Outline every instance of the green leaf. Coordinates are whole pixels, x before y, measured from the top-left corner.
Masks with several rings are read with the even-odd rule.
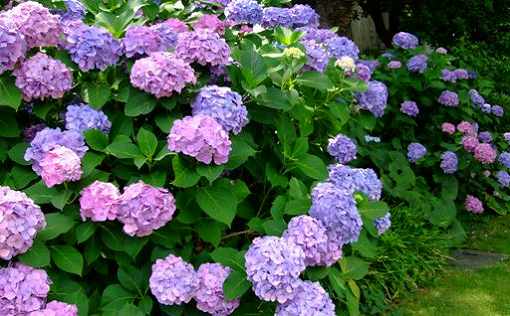
[[[233,270],[229,275],[225,281],[223,285],[224,295],[227,300],[233,300],[238,298],[242,296],[251,286],[250,282],[248,281],[244,272]]]
[[[322,180],[326,179],[328,175],[327,168],[323,161],[319,157],[309,154],[305,154],[296,161],[295,164],[299,170],[303,172],[303,173],[311,178],[318,180]]]
[[[106,287],[101,298],[102,311],[105,312],[111,311],[116,312],[126,304],[130,303],[135,299],[136,295],[126,290],[119,284],[111,284]]]
[[[296,133],[295,128],[293,123],[287,115],[282,115],[276,123],[277,136],[283,149],[283,153],[284,157],[289,157],[292,149],[293,144],[296,138]]]
[[[358,239],[355,243],[352,244],[352,249],[358,252],[359,252],[362,256],[370,259],[374,259],[377,255],[377,248],[376,244],[369,239],[365,230],[362,230]]]
[[[441,199],[433,198],[431,202],[432,206],[432,211],[430,215],[429,220],[434,225],[442,227],[448,227],[452,222],[455,219],[457,211],[454,201],[450,200]]]
[[[184,162],[179,156],[175,156],[172,160],[172,166],[175,178],[172,184],[177,187],[184,188],[188,188],[193,186],[197,184],[201,176],[195,171],[187,167]]]
[[[52,197],[50,203],[56,208],[60,210],[64,210],[63,209],[70,199],[73,193],[71,190],[60,189]]]
[[[74,219],[66,215],[59,213],[48,213],[50,214],[45,214],[47,226],[43,230],[38,233],[38,239],[43,240],[49,240],[54,239],[59,236],[69,231],[75,224]]]
[[[206,220],[202,220],[196,225],[196,230],[200,238],[201,239],[212,244],[215,248],[220,244],[224,225],[214,221]]]
[[[307,197],[307,188],[302,181],[301,181],[294,177],[293,176],[289,182],[289,196],[295,199],[303,199]]]
[[[9,175],[13,182],[15,190],[16,189],[22,189],[26,187],[29,183],[38,178],[37,174],[30,169],[21,167],[16,165],[12,169],[9,174]]]
[[[385,216],[389,209],[388,205],[384,202],[380,201],[370,201],[366,199],[365,199],[358,203],[358,210],[361,215],[366,218],[370,221],[372,221],[378,218]]]
[[[442,179],[441,184],[441,197],[446,200],[454,200],[457,198],[458,190],[458,182],[456,178],[455,177],[447,176]]]
[[[216,249],[210,253],[211,258],[216,262],[220,263],[233,269],[239,271],[244,271],[244,255],[239,251],[233,248],[221,247]]]
[[[219,177],[222,173],[224,169],[223,165],[218,166],[212,165],[199,165],[196,169],[196,170],[199,175],[204,177],[211,183]]]
[[[91,151],[88,151],[82,159],[82,164],[83,176],[84,178],[90,175],[94,169],[102,163],[106,155],[102,154],[98,154]]]
[[[109,86],[103,83],[93,82],[83,82],[81,91],[83,100],[87,103],[91,105],[96,108],[100,108],[110,100],[111,95],[111,91]]]
[[[17,111],[20,105],[21,105],[22,97],[21,91],[15,86],[14,78],[7,75],[2,75],[4,76],[0,76],[0,105],[7,106],[12,108]]]
[[[230,226],[236,214],[238,201],[236,196],[229,186],[223,184],[225,183],[218,182],[208,187],[204,187],[198,190],[196,196],[196,200],[201,209],[212,218],[220,222]]]
[[[140,293],[138,294],[143,295],[143,293],[146,289],[147,285],[146,278],[148,278],[148,269],[142,269],[129,265],[122,265],[117,271],[117,277],[122,286],[127,289],[133,292]]]
[[[18,126],[16,119],[15,113],[12,111],[0,111],[0,137],[15,137],[19,136],[20,132],[21,132]]]
[[[249,87],[253,88],[257,86],[264,80],[267,78],[267,67],[262,56],[256,51],[254,46],[250,46],[245,49],[241,50],[239,56],[239,61],[242,74]]]
[[[97,227],[94,223],[90,222],[86,222],[77,226],[75,231],[77,243],[82,243],[89,239],[94,233],[96,231]]]
[[[286,225],[285,221],[281,218],[276,218],[278,219],[271,220],[267,220],[263,225],[265,231],[267,235],[277,236],[281,236],[281,235],[286,228],[287,225]]]
[[[273,187],[277,187],[279,186],[283,188],[287,187],[289,181],[288,178],[282,175],[275,169],[273,165],[268,163],[266,166],[265,173],[267,178]]]
[[[129,303],[125,305],[117,311],[116,316],[123,316],[127,315],[132,316],[143,316],[145,315],[144,312],[134,305],[130,303]]]
[[[157,149],[158,141],[155,135],[151,132],[143,128],[140,128],[137,135],[137,142],[141,152],[147,157],[152,157]]]
[[[325,74],[318,72],[312,71],[308,71],[310,72],[305,72],[296,78],[296,83],[299,85],[314,88],[320,91],[325,91],[333,87],[333,84],[329,78]]]
[[[292,104],[289,96],[286,92],[279,89],[272,87],[266,88],[266,92],[260,95],[260,103],[264,106],[275,109],[284,111],[288,111],[292,108]]]
[[[30,266],[38,268],[49,266],[50,262],[50,253],[47,247],[40,241],[36,240],[33,244],[31,248],[25,253],[19,256],[18,259],[22,262]]]
[[[57,193],[57,189],[55,188],[49,188],[44,185],[42,181],[41,180],[23,191],[30,197],[30,198],[34,200],[35,203],[40,204],[44,204],[49,203],[52,199]]]
[[[72,273],[81,276],[83,268],[83,258],[79,251],[74,248],[74,247],[66,245],[60,246],[51,246],[51,256],[58,268],[66,272]]]
[[[229,162],[225,165],[227,169],[234,169],[240,166],[246,162],[250,157],[254,156],[258,152],[254,148],[249,145],[245,140],[238,136],[232,136],[231,139],[232,145],[232,149],[229,156]]]
[[[134,117],[152,112],[156,105],[156,101],[155,98],[146,93],[134,89],[130,89],[130,90],[127,102],[125,106],[124,112],[126,116]]]
[[[337,296],[341,298],[345,296],[345,294],[348,290],[344,281],[341,273],[337,268],[333,267],[329,269],[328,280]]]
[[[138,147],[132,143],[128,142],[113,142],[113,143],[109,145],[106,149],[107,152],[116,157],[120,159],[134,158],[138,157],[142,155]]]
[[[342,270],[344,280],[345,279],[350,279],[359,280],[363,278],[368,273],[369,263],[357,257],[353,256],[343,257],[340,263]]]
[[[24,159],[24,155],[28,146],[28,144],[24,142],[15,145],[11,148],[9,149],[8,154],[8,155],[10,159],[18,164],[23,165],[29,165],[32,163]]]
[[[91,148],[97,151],[102,151],[107,147],[109,142],[108,137],[108,136],[104,134],[104,133],[97,129],[92,129],[88,130],[84,133],[85,139],[87,143],[90,147]]]

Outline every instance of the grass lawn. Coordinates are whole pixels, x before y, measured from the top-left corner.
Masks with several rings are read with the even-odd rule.
[[[400,305],[393,315],[443,316],[510,316],[510,259],[493,266],[476,270],[468,270],[457,268],[448,268],[443,275],[431,288],[418,291]],[[473,249],[510,254],[510,216],[494,218],[482,224],[476,225],[472,232],[470,232],[467,247]]]

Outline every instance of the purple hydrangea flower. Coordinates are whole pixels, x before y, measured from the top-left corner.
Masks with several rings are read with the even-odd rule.
[[[329,61],[329,56],[325,49],[318,44],[314,41],[304,41],[302,43],[306,51],[307,59],[306,67],[310,68],[316,71],[323,72],[327,66]]]
[[[200,266],[197,272],[199,283],[194,297],[197,303],[197,308],[200,310],[212,315],[221,316],[225,316],[229,315],[238,307],[240,303],[239,299],[233,300],[226,300],[224,296],[223,285],[226,279],[229,275],[231,271],[229,267],[225,267],[217,263],[205,263]]]
[[[378,233],[378,235],[381,235],[385,233],[391,226],[391,214],[388,212],[385,216],[378,218],[374,220],[374,225]]]
[[[89,218],[93,221],[97,222],[109,220],[115,220],[117,217],[120,199],[120,194],[118,188],[112,184],[96,180],[90,185],[81,191],[80,204],[80,214],[83,221]]]
[[[9,260],[15,256],[26,252],[32,245],[37,233],[46,226],[45,218],[40,208],[23,192],[11,190],[9,187],[0,186],[0,218],[2,219],[0,223],[0,259]]]
[[[457,125],[457,127],[458,131],[462,133],[462,134],[474,136],[477,132],[473,124],[470,123],[466,121],[463,121]]]
[[[292,26],[295,28],[300,27],[304,27],[308,26],[317,27],[319,24],[319,16],[313,8],[308,5],[297,4],[293,6],[290,10],[290,15],[292,22]]]
[[[41,172],[40,174],[43,181],[48,188],[69,181],[71,182],[80,180],[82,173],[80,157],[72,150],[63,146],[57,145],[45,154],[39,164],[41,168]]]
[[[496,160],[497,154],[496,150],[489,144],[481,143],[475,148],[474,153],[474,157],[483,164],[488,164],[492,163]]]
[[[356,68],[355,70],[357,78],[363,81],[364,81],[368,82],[371,78],[372,73],[371,69],[367,65],[359,63],[357,65],[356,63]]]
[[[497,117],[503,117],[504,113],[504,108],[498,105],[493,105],[491,109],[492,114],[496,116]]]
[[[177,44],[175,50],[175,54],[187,62],[191,63],[196,62],[202,65],[218,66],[219,65],[226,65],[230,63],[230,49],[226,41],[215,32],[199,30],[199,31],[181,33],[179,34]]]
[[[321,286],[319,282],[303,281],[299,281],[299,286],[296,290],[296,294],[294,298],[283,304],[279,304],[276,309],[275,316],[303,316],[307,315],[322,316],[335,316],[335,306],[328,294]]]
[[[472,102],[474,106],[482,107],[485,103],[485,102],[484,98],[480,95],[478,91],[474,89],[470,89],[469,91],[469,95]]]
[[[332,182],[336,186],[342,190],[348,192],[352,195],[356,192],[360,192],[366,195],[370,200],[380,200],[382,193],[382,183],[373,169],[353,168],[339,164],[329,166],[329,174],[328,181]]]
[[[492,106],[490,104],[486,103],[482,105],[481,104],[481,108],[482,112],[489,114],[492,112]]]
[[[427,68],[428,64],[427,65],[428,57],[424,54],[421,54],[414,56],[408,61],[407,66],[408,70],[412,72],[424,73]]]
[[[466,199],[465,200],[465,206],[466,210],[472,213],[477,214],[483,213],[484,211],[483,203],[477,198],[471,195],[467,195]]]
[[[454,71],[451,71],[447,69],[443,69],[441,72],[441,79],[444,81],[455,83],[457,79],[456,75]]]
[[[484,132],[480,132],[478,136],[479,140],[484,143],[491,143],[492,141],[492,137],[491,133],[487,131],[482,131]]]
[[[188,303],[193,297],[197,291],[199,284],[199,280],[195,271],[192,265],[186,262],[181,258],[171,254],[163,259],[157,259],[155,263],[152,266],[152,272],[149,281],[151,292],[156,298],[158,302],[164,305],[179,305],[183,303]]]
[[[330,239],[324,226],[320,221],[310,216],[304,215],[293,217],[290,221],[287,228],[283,234],[283,238],[290,240],[300,247],[301,247],[305,255],[305,264],[308,266],[330,266],[339,260],[342,255],[341,245],[335,241]]]
[[[277,26],[290,27],[293,21],[291,14],[291,10],[287,8],[272,7],[268,7],[263,9],[263,14],[261,23],[263,27],[269,28],[273,28]]]
[[[62,30],[59,20],[59,16],[51,14],[49,10],[42,5],[34,1],[26,1],[18,5],[4,14],[7,20],[14,24],[17,31],[25,37],[28,48],[50,46],[57,46]]]
[[[469,74],[467,70],[463,69],[457,69],[453,71],[457,80],[464,80],[469,79]]]
[[[39,124],[35,124],[24,129],[23,134],[25,141],[29,143],[33,140],[38,132],[46,128],[47,126],[43,123],[37,123]]]
[[[300,41],[305,42],[309,41],[313,41],[317,43],[318,44],[322,44],[326,42],[328,40],[337,36],[337,34],[329,29],[323,29],[310,26],[304,26],[306,27],[297,28],[296,31],[304,32],[303,36],[301,37]]]
[[[384,110],[387,104],[388,96],[388,90],[385,84],[381,82],[377,81],[369,81],[367,91],[357,94],[356,98],[359,104],[360,108],[370,111],[375,117],[380,117],[384,114]]]
[[[8,23],[4,23],[3,21],[0,21],[0,74],[1,74],[8,70],[13,70],[16,64],[24,58],[27,49],[25,40],[23,35],[16,31],[14,27]]]
[[[188,32],[189,30],[188,26],[182,21],[176,18],[170,18],[161,23],[163,23],[167,24],[174,32],[179,33]]]
[[[457,107],[459,104],[459,99],[457,93],[448,90],[444,90],[441,94],[438,99],[439,103],[448,107]]]
[[[219,34],[223,34],[224,32],[225,26],[225,22],[219,19],[217,15],[211,14],[205,14],[200,17],[193,25],[194,30],[204,30],[211,31],[215,32]]]
[[[78,0],[64,0],[65,8],[66,6],[66,11],[63,13],[61,17],[63,21],[82,20],[84,17],[86,13],[86,9],[82,3]]]
[[[88,71],[94,69],[105,70],[108,66],[116,64],[123,53],[121,42],[113,37],[109,32],[101,28],[80,23],[75,23],[66,30],[66,36],[63,45],[65,49],[69,52],[71,58],[79,67],[83,71]]]
[[[392,41],[395,46],[405,49],[412,49],[416,48],[419,44],[419,41],[417,37],[409,33],[405,32],[400,32],[396,34],[393,37]]]
[[[122,41],[125,52],[126,57],[137,57],[145,55],[149,55],[151,53],[163,51],[167,48],[163,46],[163,43],[159,34],[156,30],[147,26],[143,26],[133,25],[128,28]]]
[[[47,304],[45,308],[41,310],[32,312],[26,316],[78,316],[78,311],[77,306],[73,304],[68,304],[63,302],[57,301],[52,301]]]
[[[49,97],[56,99],[63,97],[64,93],[71,90],[73,79],[71,71],[61,62],[48,56],[48,55],[39,52],[24,62],[21,67],[16,69],[13,73],[16,78],[15,84],[22,91],[24,100],[29,101],[36,99],[44,99]]]
[[[441,156],[441,161],[440,166],[444,173],[447,174],[452,174],[456,172],[458,167],[458,160],[457,155],[453,152],[449,151],[445,151]]]
[[[503,136],[506,142],[510,143],[510,132],[507,132],[503,133]]]
[[[396,60],[394,60],[390,61],[387,65],[387,67],[390,69],[398,69],[402,67],[402,63],[401,62]]]
[[[65,125],[66,129],[70,130],[74,130],[78,132],[83,133],[90,129],[97,129],[105,133],[109,133],[112,125],[107,116],[101,110],[96,110],[92,108],[86,104],[73,104],[68,106],[65,115]]]
[[[455,125],[451,123],[447,122],[444,122],[441,126],[442,131],[450,135],[453,135],[455,133],[456,129]]]
[[[353,140],[343,134],[339,134],[333,138],[329,139],[329,142],[327,150],[330,155],[334,157],[339,163],[344,164],[356,159],[357,147]]]
[[[418,143],[410,143],[407,149],[407,157],[410,162],[414,163],[416,162],[426,155],[427,151],[427,149],[422,144]]]
[[[276,301],[280,303],[284,303],[290,300],[295,296],[295,292],[299,285],[299,276],[306,268],[304,260],[305,256],[303,251],[300,247],[289,240],[272,236],[256,237],[245,254],[245,266],[248,280],[252,283],[255,294],[261,299],[267,301]]]
[[[344,56],[352,57],[356,61],[359,57],[359,49],[355,43],[346,37],[337,36],[327,40],[326,45],[327,51],[330,56],[339,59]]]
[[[43,308],[50,288],[50,281],[46,272],[41,269],[35,269],[20,263],[17,263],[12,266],[0,268],[0,314],[4,316],[16,316],[25,315],[28,313],[39,310]]]
[[[419,109],[415,101],[404,101],[401,105],[400,110],[401,112],[410,116],[415,117],[419,114]]]
[[[150,29],[155,32],[158,36],[160,40],[161,44],[161,50],[163,51],[168,50],[174,48],[177,42],[178,32],[174,29],[170,23],[165,22],[161,22],[150,26]],[[187,31],[187,25],[186,28]]]
[[[188,116],[174,122],[168,137],[168,150],[175,152],[181,152],[186,155],[194,157],[199,161],[209,165],[213,160],[216,165],[227,163],[231,149],[231,142],[229,139],[228,134],[218,122],[210,116],[200,115],[194,116]]]
[[[508,152],[502,152],[499,156],[498,161],[505,166],[505,167],[510,168],[510,153]]]
[[[502,187],[509,187],[510,185],[510,175],[508,172],[501,170],[497,172],[496,175],[498,181]]]
[[[263,9],[261,5],[257,1],[253,0],[233,0],[229,3],[228,3],[224,10],[225,18],[226,16],[227,21],[232,22],[236,24],[258,24],[262,21],[263,13]]]
[[[137,60],[131,69],[130,80],[133,86],[152,94],[158,98],[171,96],[175,92],[180,93],[185,86],[190,83],[196,83],[195,73],[190,65],[184,61],[175,57],[169,53],[153,53],[151,56]]]
[[[357,66],[361,64],[367,66],[369,69],[371,74],[380,66],[380,62],[377,60],[358,60],[357,62]]]
[[[83,136],[79,133],[75,131],[62,131],[58,128],[54,129],[46,128],[36,134],[25,153],[24,160],[32,162],[32,168],[36,173],[40,175],[42,171],[40,164],[46,154],[58,146],[62,146],[74,151],[79,158],[83,157],[88,149],[88,148],[85,144]]]
[[[241,133],[242,128],[248,123],[247,110],[243,104],[241,95],[227,87],[221,87],[213,85],[211,86],[206,86],[202,88],[192,104],[193,115],[206,115],[215,119],[227,132],[231,131],[235,134]]]
[[[176,209],[175,200],[173,196],[168,190],[161,188],[157,188],[139,181],[126,187],[123,193],[120,197],[117,219],[124,225],[123,229],[125,233],[131,236],[136,236],[141,237],[150,235],[154,231],[164,226],[171,220]]]

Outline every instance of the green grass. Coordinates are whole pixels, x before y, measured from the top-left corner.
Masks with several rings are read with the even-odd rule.
[[[398,315],[439,316],[510,316],[510,261],[506,260],[493,266],[477,270],[467,270],[456,268],[448,268],[442,277],[429,289],[419,290],[401,304],[393,314]],[[484,223],[472,223],[466,247],[473,249],[510,254],[510,216],[491,218]]]

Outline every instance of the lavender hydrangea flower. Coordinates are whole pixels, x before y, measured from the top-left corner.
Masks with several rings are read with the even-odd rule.
[[[496,175],[498,181],[502,187],[509,187],[510,185],[510,175],[508,172],[501,170],[497,172]]]
[[[0,268],[0,314],[4,316],[16,316],[25,315],[28,313],[39,310],[43,308],[50,288],[50,281],[46,272],[41,269],[35,269],[20,263],[17,263],[12,266]]]
[[[80,157],[72,150],[66,147],[57,145],[45,154],[40,162],[41,172],[40,174],[43,181],[48,188],[69,181],[71,182],[80,180],[82,173]]]
[[[457,79],[456,75],[454,71],[451,71],[447,69],[443,69],[441,72],[441,79],[448,82],[455,83]]]
[[[417,37],[409,33],[405,32],[400,32],[396,34],[393,37],[392,41],[395,46],[405,49],[413,49],[417,47],[419,43],[419,41]]]
[[[508,168],[510,168],[510,152],[502,152],[499,156],[498,161],[503,165]]]
[[[403,113],[408,115],[412,117],[416,117],[419,113],[419,109],[415,101],[403,101],[405,102],[401,103],[400,111]]]
[[[159,38],[160,42],[160,50],[165,51],[174,48],[177,42],[178,32],[172,27],[171,23],[161,22],[150,26],[151,30],[156,33]],[[187,26],[185,26],[185,27],[187,31]]]
[[[25,38],[28,48],[50,46],[57,46],[62,29],[59,20],[59,16],[51,14],[49,10],[42,5],[34,1],[26,1],[18,5],[5,13],[7,19],[15,25],[17,31],[22,34]]]
[[[439,54],[447,54],[448,51],[444,48],[442,47],[440,47],[436,49],[435,52]]]
[[[410,143],[407,149],[407,157],[410,162],[414,163],[416,162],[426,155],[427,151],[427,149],[422,144],[418,143]]]
[[[257,1],[253,0],[233,0],[229,3],[228,3],[224,10],[225,18],[226,16],[227,21],[232,22],[236,24],[258,24],[262,21],[263,13],[263,9],[261,5]]]
[[[484,143],[491,143],[492,141],[492,137],[491,133],[487,131],[482,131],[484,132],[480,132],[478,136],[479,140]]]
[[[310,216],[302,215],[291,219],[286,230],[283,232],[283,238],[290,240],[300,247],[301,247],[305,255],[305,264],[308,266],[330,266],[339,260],[342,255],[341,245],[330,239],[324,226],[320,221]]]
[[[184,61],[175,57],[169,53],[153,53],[151,56],[137,60],[134,64],[131,70],[130,79],[132,85],[142,90],[152,94],[158,98],[171,96],[175,92],[180,93],[185,86],[190,83],[196,83],[195,73],[190,65]]]
[[[503,117],[504,113],[504,108],[498,105],[493,105],[491,109],[491,113],[497,117]]]
[[[323,72],[328,64],[329,58],[328,54],[325,49],[318,44],[314,41],[304,41],[302,43],[306,51],[307,59],[306,67],[316,71]]]
[[[289,240],[272,236],[256,237],[245,254],[245,266],[248,280],[252,283],[255,294],[261,299],[267,301],[276,301],[280,303],[284,303],[290,300],[295,296],[295,292],[299,285],[299,276],[306,268],[304,261],[305,257],[303,249]]]
[[[77,306],[73,304],[68,304],[63,302],[57,301],[52,301],[47,304],[45,308],[41,310],[32,312],[26,316],[78,316],[78,311]]]
[[[45,54],[40,52],[23,62],[22,66],[16,69],[13,73],[16,78],[15,84],[22,92],[25,101],[30,101],[34,99],[45,99],[49,97],[56,99],[63,97],[64,93],[71,90],[73,80],[71,71],[61,62],[52,58]]]
[[[230,63],[230,49],[225,40],[220,37],[217,33],[209,31],[204,31],[200,30],[198,31],[181,33],[179,34],[177,44],[175,50],[175,54],[187,62],[191,63],[196,62],[202,65],[218,66],[219,65],[226,65]]]
[[[9,260],[15,256],[26,252],[32,245],[37,233],[46,226],[45,218],[40,208],[23,192],[11,190],[9,187],[0,186],[0,217],[2,220],[0,223],[0,259]]]
[[[131,236],[136,236],[141,237],[150,235],[154,231],[164,226],[171,220],[176,209],[175,200],[173,196],[168,190],[161,188],[157,188],[139,181],[126,187],[120,198],[117,219],[124,225],[123,229],[125,233]]]
[[[423,54],[419,54],[419,55],[414,56],[408,61],[407,66],[408,70],[412,72],[423,73],[424,73],[427,68],[428,64],[427,65],[428,58],[427,56]]]
[[[128,28],[122,41],[125,52],[126,57],[130,58],[133,57],[137,57],[150,54],[156,52],[164,51],[166,47],[163,47],[161,38],[156,30],[147,26],[132,25]]]
[[[469,74],[467,70],[463,69],[458,69],[454,70],[454,75],[455,73],[456,80],[465,80],[469,79]]]
[[[170,18],[161,23],[163,23],[167,24],[174,32],[179,33],[188,32],[189,30],[188,26],[182,21],[176,18]]]
[[[156,298],[158,302],[164,305],[179,305],[183,303],[188,303],[193,297],[197,291],[199,284],[199,280],[195,271],[192,265],[186,262],[181,258],[171,254],[163,259],[157,259],[155,263],[152,266],[152,272],[149,281],[151,292]]]
[[[438,99],[439,103],[448,107],[457,107],[459,104],[459,99],[457,93],[448,90],[444,90],[441,94]]]
[[[175,120],[168,137],[168,150],[175,152],[181,152],[186,155],[194,157],[199,161],[209,165],[213,160],[216,165],[227,163],[231,149],[231,142],[229,139],[228,134],[218,122],[210,116],[199,115],[188,116],[180,120]]]
[[[391,61],[387,64],[387,67],[390,69],[398,69],[402,67],[402,63],[399,61],[393,60]]]
[[[33,140],[38,132],[46,128],[47,126],[43,123],[37,123],[39,124],[35,124],[24,129],[23,134],[25,141],[29,143]]]
[[[335,306],[328,294],[321,286],[319,282],[304,281],[300,281],[299,288],[296,289],[296,294],[294,298],[283,304],[279,304],[276,309],[275,316],[303,316],[307,315],[324,316],[335,316]]]
[[[385,84],[381,82],[377,81],[369,81],[367,91],[357,94],[356,98],[359,104],[360,108],[370,111],[375,117],[380,117],[384,114],[384,110],[387,104],[388,96],[388,90]]]
[[[86,10],[83,4],[78,0],[64,0],[64,5],[65,3],[66,10],[62,15],[61,17],[63,21],[82,20],[86,14]]]
[[[481,107],[485,104],[485,102],[484,98],[480,95],[478,91],[474,89],[470,89],[469,91],[469,95],[472,103],[476,106]]]
[[[263,9],[263,14],[261,22],[262,26],[266,28],[273,28],[277,26],[290,27],[293,21],[291,14],[291,10],[287,8],[272,7],[268,7]]]
[[[380,62],[377,60],[358,60],[357,63],[357,65],[364,65],[368,67],[371,73],[372,73],[380,66]]]
[[[318,44],[323,44],[328,40],[337,36],[337,34],[329,29],[324,29],[318,28],[311,26],[304,26],[306,27],[297,28],[296,31],[299,31],[304,33],[300,40],[302,42],[313,41]]]
[[[227,132],[231,131],[235,134],[240,133],[243,127],[248,123],[247,110],[242,101],[242,96],[238,93],[233,91],[229,88],[212,85],[213,86],[206,86],[202,88],[192,104],[192,111],[193,115],[206,115],[215,119]]]
[[[359,63],[355,65],[357,66],[356,67],[355,71],[357,78],[363,81],[368,82],[371,78],[372,73],[371,69],[367,65]]]
[[[0,74],[1,74],[8,70],[13,70],[16,64],[24,58],[27,49],[25,40],[23,35],[18,32],[8,23],[3,23],[3,21],[0,21],[0,47],[2,48],[0,51]]]
[[[506,132],[502,134],[504,135],[503,136],[506,142],[509,143],[510,143],[510,132]]]
[[[71,58],[79,67],[83,71],[88,71],[94,69],[104,70],[109,66],[116,64],[123,53],[121,42],[113,37],[109,32],[101,28],[93,26],[89,26],[83,23],[75,23],[66,30],[66,35],[64,41],[63,46],[69,53]]]
[[[466,121],[461,121],[457,126],[457,130],[463,134],[468,135],[474,136],[477,132],[474,126],[474,124],[472,124]]]
[[[357,147],[353,140],[343,134],[339,134],[333,138],[329,139],[329,142],[327,150],[329,154],[335,158],[339,163],[345,164],[355,159],[356,159]]]
[[[330,56],[334,58],[339,59],[344,56],[352,57],[356,61],[359,57],[359,49],[355,43],[346,37],[337,36],[327,40],[326,45],[327,51]]]
[[[497,153],[495,149],[489,144],[481,143],[475,148],[474,153],[474,157],[483,164],[489,164],[494,162],[497,156]]]
[[[225,24],[222,20],[219,19],[217,15],[211,14],[205,14],[200,17],[193,25],[194,30],[202,30],[211,31],[215,32],[219,34],[224,34]]]
[[[109,133],[112,125],[107,116],[101,110],[96,110],[92,108],[86,104],[73,104],[68,106],[65,115],[65,125],[67,130],[73,130],[82,133],[90,129],[97,129],[105,133]]]
[[[486,103],[482,105],[481,104],[480,110],[481,108],[482,112],[489,114],[492,112],[492,106],[490,104]]]
[[[342,190],[352,195],[356,192],[360,192],[366,195],[370,200],[380,200],[382,193],[382,183],[373,169],[353,168],[339,164],[329,166],[329,174],[328,181],[332,183]]]
[[[447,174],[452,174],[456,172],[458,167],[458,160],[457,155],[453,152],[449,151],[445,151],[441,156],[441,161],[440,166],[444,173]]]
[[[79,133],[75,131],[62,131],[58,128],[54,129],[46,128],[37,133],[35,137],[30,144],[30,147],[25,151],[24,160],[32,162],[32,168],[36,173],[40,175],[42,171],[40,164],[46,154],[58,146],[62,146],[74,151],[79,158],[83,157],[88,149],[88,148],[85,144],[83,136]]]
[[[292,25],[294,28],[301,27],[311,26],[316,27],[319,25],[319,16],[313,8],[308,5],[297,4],[293,6],[290,10],[290,16],[292,21]]]
[[[378,218],[374,220],[374,225],[378,233],[378,235],[381,235],[385,233],[391,226],[391,214],[388,212],[385,216]]]
[[[83,221],[89,218],[93,221],[98,222],[109,220],[115,220],[117,217],[120,199],[120,193],[117,187],[112,184],[96,180],[90,185],[81,191],[80,204],[80,214]]]
[[[465,200],[465,206],[466,210],[472,213],[477,214],[483,213],[484,211],[483,203],[477,198],[471,195],[467,195],[466,199]]]
[[[229,275],[231,271],[230,267],[225,267],[217,263],[205,263],[200,266],[197,272],[199,283],[194,297],[197,302],[197,308],[200,310],[212,315],[221,316],[225,316],[229,315],[238,307],[240,303],[239,299],[233,300],[226,300],[224,296],[223,285],[226,279]]]

